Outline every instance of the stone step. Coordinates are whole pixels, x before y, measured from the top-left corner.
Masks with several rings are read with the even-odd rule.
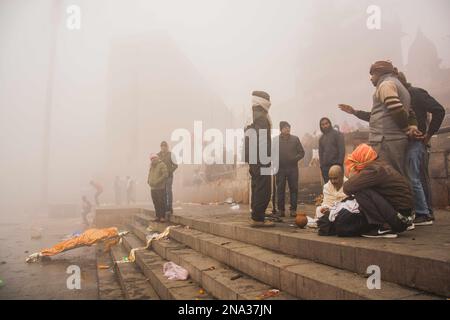
[[[141,272],[148,278],[151,284],[155,289],[159,296],[164,300],[210,300],[214,298],[209,293],[196,283],[194,278],[183,281],[168,280],[163,273],[163,264],[169,262],[155,252],[148,250],[137,250],[135,254],[136,259],[136,263],[139,267]],[[124,247],[128,253],[134,248],[140,248],[145,246],[145,237],[141,239],[131,233],[123,238],[123,243]]]
[[[200,253],[225,264],[261,282],[301,299],[390,299],[434,299],[438,297],[426,294],[385,281],[381,281],[381,289],[368,290],[367,279],[360,275],[307,260],[283,254],[242,242],[227,238],[205,233],[188,227],[178,227],[170,230],[170,237],[180,243],[186,245]],[[130,228],[143,240],[148,232],[145,230],[145,226],[136,221]],[[163,224],[150,222],[151,229],[161,232],[168,226]]]
[[[120,300],[124,299],[124,297],[120,283],[118,278],[114,270],[114,265],[112,261],[111,257],[108,253],[104,253],[96,249],[97,272],[98,286],[99,300]],[[101,268],[98,266],[108,266],[108,269]]]
[[[274,228],[261,230],[249,227],[249,223],[240,218],[240,221],[226,221],[236,219],[231,213],[228,220],[213,215],[195,216],[182,215],[176,213],[170,217],[172,223],[188,226],[193,229],[206,233],[224,237],[278,252],[356,273],[365,275],[368,267],[374,265],[380,267],[382,280],[441,296],[448,296],[450,291],[450,251],[437,235],[435,239],[436,243],[427,243],[423,240],[431,237],[428,230],[421,229],[406,233],[401,235],[401,239],[376,239],[354,238],[321,237],[315,232],[308,230],[300,230],[283,224]],[[134,220],[147,226],[154,213],[150,210],[144,209],[141,213],[134,216]]]
[[[128,257],[128,252],[120,245],[116,245],[111,248],[111,257],[114,262],[115,268],[125,298],[129,300],[159,300],[159,297],[146,277],[142,273],[135,263],[115,263],[117,261],[122,261],[124,257]]]
[[[183,267],[188,270],[191,278],[203,288],[217,299],[226,300],[255,300],[261,297],[261,295],[272,288],[239,272],[230,268],[225,265],[194,250],[189,248],[185,245],[171,239],[165,239],[152,242],[152,248],[160,257],[173,262]],[[145,242],[134,236],[126,236],[124,239],[124,246],[129,250],[136,248],[142,247]],[[277,296],[269,298],[265,300],[291,300],[296,298],[281,291]],[[146,232],[141,228],[140,233],[141,235]]]

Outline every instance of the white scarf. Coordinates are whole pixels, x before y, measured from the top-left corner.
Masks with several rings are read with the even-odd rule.
[[[256,96],[252,96],[252,105],[253,107],[257,106],[261,106],[263,109],[267,111],[267,117],[270,124],[271,129],[272,127],[272,122],[271,118],[269,114],[269,110],[271,106],[271,102],[268,100],[261,97]]]

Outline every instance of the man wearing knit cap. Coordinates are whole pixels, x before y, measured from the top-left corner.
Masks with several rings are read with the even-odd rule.
[[[279,143],[279,167],[276,175],[276,179],[278,203],[278,210],[281,217],[285,217],[285,196],[286,182],[288,183],[290,198],[290,217],[296,217],[298,190],[299,175],[298,162],[304,157],[305,153],[302,145],[298,137],[290,134],[291,127],[289,123],[285,121],[280,121],[280,128],[281,134],[275,138],[273,143]]]
[[[339,106],[342,111],[352,114],[362,120],[369,122],[370,131],[369,140],[370,145],[375,148],[380,157],[390,164],[399,172],[403,175],[406,175],[406,167],[405,158],[408,142],[408,136],[413,136],[419,134],[417,127],[417,122],[413,111],[411,113],[411,98],[408,91],[397,78],[398,70],[394,67],[390,61],[377,61],[370,67],[371,82],[376,88],[373,98],[373,106],[371,112],[358,111],[346,104],[340,104]]]
[[[274,227],[273,222],[265,221],[265,212],[270,201],[271,195],[271,179],[270,170],[271,164],[270,160],[271,152],[271,121],[268,113],[271,105],[269,93],[261,91],[254,91],[252,95],[252,100],[253,122],[245,130],[245,159],[249,166],[249,170],[251,177],[251,209],[252,227]]]

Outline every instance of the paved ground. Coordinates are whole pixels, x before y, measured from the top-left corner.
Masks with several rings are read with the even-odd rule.
[[[355,238],[321,237],[317,235],[317,229],[300,229],[294,225],[294,218],[284,218],[284,223],[277,223],[277,227],[266,229],[271,232],[287,233],[303,238],[332,243],[337,242],[348,245],[355,245],[359,247],[368,247],[386,251],[390,251],[394,253],[426,257],[450,262],[450,211],[446,210],[436,210],[435,214],[436,218],[436,222],[433,226],[419,227],[412,231],[402,233],[397,239],[377,239]],[[250,217],[248,206],[240,205],[239,210],[232,210],[230,205],[204,205],[182,204],[175,210],[175,214],[205,219],[242,225],[248,224]],[[308,216],[314,217],[315,206],[305,205],[298,209],[304,211]]]
[[[0,286],[0,299],[97,299],[98,295],[95,253],[95,248],[80,248],[70,252],[60,254],[47,262],[30,264],[25,263],[25,258],[30,254],[57,243],[66,235],[78,231],[83,231],[80,222],[80,218],[68,218],[60,219],[50,218],[38,213],[28,214],[17,212],[6,217],[3,212],[0,218],[0,279],[4,282]],[[79,265],[81,272],[81,290],[68,290],[66,282],[70,275],[65,272],[70,265]],[[31,235],[35,233],[34,229],[42,228],[42,238],[37,240],[31,239]]]

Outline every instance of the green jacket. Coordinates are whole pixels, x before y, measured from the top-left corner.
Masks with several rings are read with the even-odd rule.
[[[175,171],[178,167],[178,165],[172,161],[172,153],[170,151],[163,153],[164,152],[159,152],[158,155],[161,161],[165,163],[168,169],[169,173],[169,177],[173,177],[174,170]]]
[[[165,188],[166,181],[169,175],[167,167],[161,160],[159,160],[155,163],[151,164],[148,176],[148,183],[151,189],[156,189],[156,190]]]

